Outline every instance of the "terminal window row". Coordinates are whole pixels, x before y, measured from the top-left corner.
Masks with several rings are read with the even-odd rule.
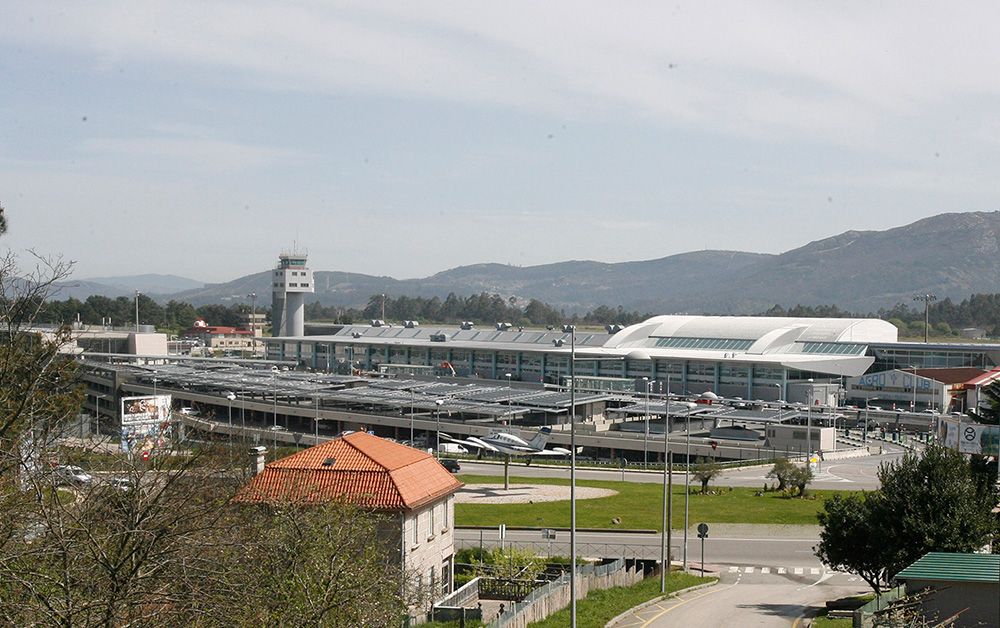
[[[670,337],[656,339],[655,347],[660,347],[690,349],[721,350],[726,351],[744,351],[750,348],[753,344],[755,340],[741,339],[713,338]]]

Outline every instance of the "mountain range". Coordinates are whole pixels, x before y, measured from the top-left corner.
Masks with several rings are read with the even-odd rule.
[[[525,267],[488,263],[456,267],[425,278],[406,280],[335,271],[314,271],[316,292],[306,301],[346,307],[364,307],[372,295],[384,293],[394,296],[444,297],[451,292],[461,296],[483,292],[515,297],[521,304],[535,298],[563,310],[582,313],[600,304],[651,313],[686,313],[749,314],[779,304],[785,306],[831,304],[862,314],[912,300],[913,295],[929,293],[959,301],[973,293],[1000,293],[1000,211],[942,214],[884,231],[849,231],[779,254],[713,250],[683,253],[652,260],[615,263],[571,261]],[[145,290],[160,301],[175,299],[197,305],[246,301],[250,291],[258,294],[258,306],[269,304],[271,291],[270,269],[225,283],[188,286],[175,291]],[[138,289],[137,278],[120,277],[71,282],[96,294],[118,296]],[[159,276],[195,283],[201,283],[173,276]]]

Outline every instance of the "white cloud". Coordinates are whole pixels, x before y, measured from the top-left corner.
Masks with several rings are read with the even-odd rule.
[[[341,91],[345,89],[522,108],[571,116],[607,111],[645,116],[664,124],[708,128],[732,134],[769,135],[868,144],[881,117],[914,114],[957,97],[1000,97],[1000,53],[991,25],[1000,17],[1000,4],[964,4],[961,11],[947,4],[891,3],[795,3],[583,4],[576,2],[522,3],[376,3],[174,2],[155,3],[29,3],[13,8],[0,31],[6,40],[81,52],[111,66],[116,59],[179,64],[184,67],[234,70],[226,79],[274,89]]]
[[[129,158],[132,163],[146,161],[153,163],[170,163],[184,169],[196,171],[227,172],[259,167],[281,161],[300,159],[300,155],[294,151],[255,146],[236,142],[206,139],[167,137],[137,137],[133,138],[97,138],[84,141],[81,148],[84,152]]]

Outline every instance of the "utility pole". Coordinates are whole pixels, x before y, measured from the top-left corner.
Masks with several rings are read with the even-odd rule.
[[[252,348],[252,359],[256,359],[256,344],[255,321],[255,301],[257,296],[255,292],[252,292],[247,295],[251,302],[251,314],[250,321],[252,336],[251,340]]]
[[[913,297],[913,301],[923,301],[925,305],[925,326],[924,341],[926,345],[928,343],[929,321],[929,306],[932,301],[936,301],[937,299],[936,295],[930,294],[920,294]]]
[[[137,290],[135,290],[135,333],[139,333],[139,300],[140,292]]]

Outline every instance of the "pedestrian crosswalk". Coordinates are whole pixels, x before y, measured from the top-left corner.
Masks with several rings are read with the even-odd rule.
[[[741,566],[733,565],[728,567],[728,572],[733,573],[752,574],[759,573],[763,575],[768,575],[772,573],[779,575],[785,575],[789,574],[801,576],[806,575],[817,576],[825,573],[823,569],[818,567],[791,567]],[[837,572],[828,572],[832,574]]]

